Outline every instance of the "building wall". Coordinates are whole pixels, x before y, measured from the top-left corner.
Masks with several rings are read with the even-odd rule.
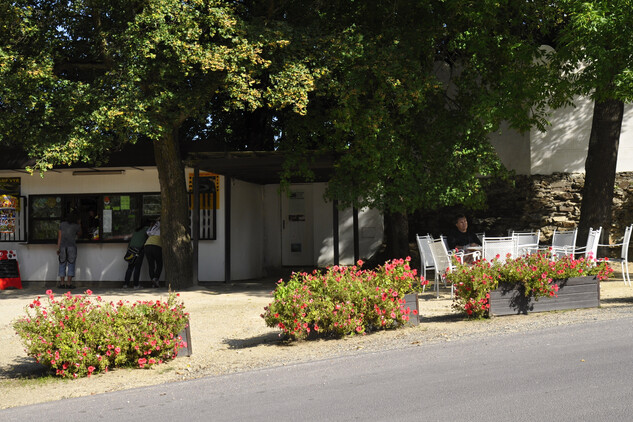
[[[281,233],[282,229],[281,222],[281,202],[279,192],[279,185],[268,184],[263,186],[263,217],[265,230],[263,234],[263,248],[265,252],[263,255],[263,266],[265,273],[273,273],[282,266],[281,249]]]
[[[225,248],[223,239],[225,239],[225,200],[224,177],[220,175],[219,186],[219,206],[216,212],[216,240],[200,240],[198,246],[199,250],[198,255],[198,280],[203,282],[224,280],[225,276]]]
[[[313,246],[315,266],[322,267],[334,265],[333,229],[333,214],[332,203],[324,201],[323,197],[326,187],[326,183],[314,183],[312,187],[312,201],[314,209],[313,218]],[[265,252],[264,257],[264,267],[273,270],[282,266],[281,213],[281,197],[279,193],[279,185],[265,185],[264,190],[264,216],[266,231],[264,235]],[[384,228],[382,214],[376,210],[364,209],[359,211],[359,251],[361,259],[366,259],[374,255],[382,244]],[[353,217],[351,209],[339,210],[339,263],[343,265],[350,265],[354,263],[353,235]]]
[[[624,116],[618,154],[618,159],[616,171],[619,172],[626,172],[633,171],[633,104],[625,104],[624,109]]]
[[[262,203],[264,191],[263,186],[244,182],[233,179],[231,190],[231,278],[237,280],[259,278],[263,276],[263,256],[265,252],[264,245],[264,214]]]
[[[533,128],[530,132],[531,144],[531,174],[551,174],[556,172],[569,173],[584,173],[584,166],[586,158],[593,112],[593,103],[587,99],[578,99],[575,107],[568,107],[552,111],[550,119],[551,125],[545,133]]]
[[[521,133],[509,127],[507,123],[502,123],[499,130],[490,135],[490,142],[495,149],[500,159],[506,168],[514,170],[518,174],[529,175],[531,171],[530,133]]]
[[[544,133],[535,128],[528,133],[522,134],[506,125],[502,125],[499,131],[490,135],[490,142],[495,148],[503,164],[509,169],[521,175],[550,175],[556,173],[584,173],[593,114],[593,102],[588,98],[578,98],[575,102],[576,106],[553,110],[549,119],[551,124]],[[625,108],[619,147],[617,166],[617,172],[633,171],[633,104],[626,104]]]

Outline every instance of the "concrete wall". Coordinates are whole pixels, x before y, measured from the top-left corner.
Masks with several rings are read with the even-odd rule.
[[[264,213],[262,205],[264,191],[263,186],[244,182],[233,179],[231,190],[231,278],[237,280],[259,278],[263,276],[263,256],[266,250],[264,246]]]
[[[282,246],[281,237],[282,228],[281,223],[281,203],[279,193],[279,185],[274,185],[270,184],[263,186],[263,211],[264,225],[266,229],[263,235],[263,248],[267,252],[263,254],[263,268],[266,273],[273,272],[282,266],[281,250]]]
[[[550,175],[556,173],[584,173],[588,146],[591,129],[594,103],[589,98],[578,98],[575,102],[576,106],[563,108],[551,111],[550,125],[544,133],[535,128],[528,133],[522,134],[504,125],[497,132],[490,134],[490,142],[495,148],[503,164],[509,169],[521,175]],[[617,172],[633,171],[633,104],[626,104],[621,134],[617,165]]]
[[[531,174],[552,174],[557,172],[568,173],[584,173],[584,166],[586,158],[593,112],[593,102],[586,99],[578,99],[575,107],[568,107],[552,111],[550,119],[551,126],[547,128],[547,132],[541,132],[533,128],[530,133],[531,143]]]
[[[531,173],[530,133],[521,133],[516,130],[512,129],[504,122],[498,131],[491,134],[489,138],[491,143],[495,149],[501,161],[506,168],[513,170],[518,174],[523,174],[527,175]]]
[[[201,281],[211,281],[224,280],[225,276],[225,249],[223,240],[225,237],[225,224],[224,226],[226,206],[224,206],[225,200],[224,177],[220,176],[219,188],[219,207],[216,211],[216,240],[199,240],[198,279]]]

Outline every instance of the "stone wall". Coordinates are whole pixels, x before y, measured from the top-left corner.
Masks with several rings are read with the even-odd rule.
[[[410,234],[413,242],[415,234],[429,233],[435,236],[446,234],[453,224],[452,219],[458,212],[468,215],[471,227],[477,232],[484,232],[490,236],[506,236],[509,230],[525,231],[541,229],[541,242],[549,242],[554,229],[574,228],[579,223],[584,174],[569,174],[557,173],[552,175],[515,176],[511,183],[501,182],[495,183],[487,189],[487,209],[471,211],[455,207],[448,207],[432,212],[417,212],[409,218]],[[613,209],[613,223],[611,229],[611,237],[614,242],[622,237],[625,227],[633,223],[633,172],[619,173],[616,178]]]

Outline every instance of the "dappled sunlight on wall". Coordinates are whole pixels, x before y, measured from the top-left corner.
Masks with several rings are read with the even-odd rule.
[[[544,133],[536,129],[532,129],[530,133],[531,141],[531,174],[550,174],[558,172],[569,173],[584,173],[584,168],[591,127],[593,111],[593,101],[586,98],[578,98],[576,102],[576,107],[569,107],[553,110],[549,120],[551,124]]]
[[[509,127],[507,123],[503,122],[500,126],[499,130],[490,134],[489,138],[491,144],[495,149],[501,161],[506,168],[513,170],[518,174],[529,175],[531,170],[530,153],[530,132],[522,133]]]
[[[633,171],[633,104],[625,104],[624,109],[624,114],[618,154],[618,160],[616,170],[618,172]]]

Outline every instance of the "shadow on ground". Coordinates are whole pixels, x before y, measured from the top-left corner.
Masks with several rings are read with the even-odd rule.
[[[15,359],[13,364],[1,367],[0,368],[0,379],[13,379],[28,378],[28,379],[44,377],[50,374],[49,370],[43,365],[36,362],[33,358],[27,357],[20,357]]]
[[[277,280],[267,279],[250,281],[239,281],[227,283],[221,282],[209,282],[179,290],[179,292],[197,292],[203,294],[215,295],[233,293],[245,293],[257,297],[270,297],[276,285]],[[154,288],[143,288],[138,290],[109,286],[87,286],[79,286],[69,292],[73,295],[83,295],[87,290],[91,291],[93,296],[104,295],[124,298],[133,295],[141,295],[164,296],[169,295],[169,289],[166,287]],[[56,287],[53,283],[33,282],[25,282],[22,289],[12,289],[0,290],[0,299],[18,299],[42,297],[46,297],[46,291],[50,289],[56,297],[64,294],[70,290]]]
[[[432,323],[437,322],[460,322],[465,319],[464,315],[460,314],[450,313],[452,314],[444,314],[425,317],[423,314],[420,318],[420,324]]]
[[[234,350],[251,348],[256,347],[261,345],[274,346],[278,346],[289,345],[290,343],[282,337],[279,336],[279,333],[269,333],[265,334],[248,338],[238,339],[226,339],[222,342],[228,345],[230,349]]]
[[[600,301],[601,304],[613,304],[632,305],[633,303],[633,297],[615,297],[611,298],[601,298]]]

